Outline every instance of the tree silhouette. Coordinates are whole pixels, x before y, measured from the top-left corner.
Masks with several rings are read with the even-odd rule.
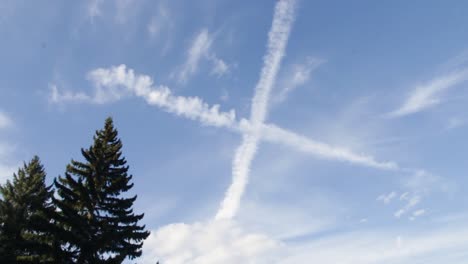
[[[81,153],[86,161],[82,162],[72,160],[66,169],[65,176],[54,181],[58,196],[54,201],[59,209],[55,216],[60,231],[57,235],[62,244],[64,256],[76,263],[121,263],[127,258],[133,259],[140,256],[143,240],[147,238],[149,234],[142,225],[137,224],[143,218],[143,214],[134,214],[132,207],[137,197],[127,197],[123,195],[133,187],[131,182],[132,176],[128,174],[128,167],[121,151],[122,143],[114,126],[112,118],[106,118],[104,129],[96,131],[93,144],[89,149],[82,149]]]

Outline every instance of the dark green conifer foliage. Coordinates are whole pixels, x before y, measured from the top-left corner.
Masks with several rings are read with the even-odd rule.
[[[46,187],[45,180],[46,174],[43,167],[39,159],[36,155],[28,164],[24,164],[13,177],[12,181],[8,180],[6,184],[0,187],[0,193],[2,197],[0,201],[0,263],[53,263],[53,238],[47,228],[50,222],[47,216],[54,208],[51,202],[53,193],[50,186]]]
[[[133,259],[140,256],[143,242],[149,234],[143,225],[137,223],[143,218],[143,214],[135,214],[132,208],[137,196],[128,198],[124,194],[132,188],[132,175],[128,174],[128,167],[121,151],[122,144],[117,131],[114,127],[112,119],[107,118],[103,129],[96,131],[93,145],[88,149],[82,149],[82,154],[86,162],[73,161],[67,166],[65,177],[60,177],[55,182],[59,197],[54,199],[59,210],[57,220],[63,231],[59,235],[64,249],[74,263],[121,263],[127,258]]]

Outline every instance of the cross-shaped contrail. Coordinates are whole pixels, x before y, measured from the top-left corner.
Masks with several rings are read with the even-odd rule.
[[[372,156],[358,154],[346,149],[333,146],[307,138],[294,132],[283,129],[273,124],[265,123],[267,115],[269,98],[283,57],[294,18],[295,0],[280,0],[276,5],[272,25],[268,36],[267,51],[263,61],[263,67],[257,84],[252,102],[250,120],[242,119],[237,121],[234,109],[227,112],[220,111],[220,105],[210,106],[198,97],[175,96],[167,86],[156,86],[150,76],[135,74],[133,70],[128,68],[124,65],[95,69],[88,74],[88,79],[93,82],[95,90],[93,95],[82,93],[60,92],[56,86],[52,86],[51,101],[57,103],[68,101],[77,101],[101,104],[119,100],[125,97],[132,96],[142,97],[148,104],[158,107],[167,112],[212,126],[226,128],[242,135],[242,143],[237,149],[232,164],[232,183],[228,189],[217,213],[214,219],[229,219],[235,216],[238,210],[241,198],[244,192],[248,179],[250,167],[255,155],[259,141],[265,141],[282,144],[303,152],[322,158],[344,161],[369,167],[388,170],[403,170],[394,162],[383,162],[375,160]]]

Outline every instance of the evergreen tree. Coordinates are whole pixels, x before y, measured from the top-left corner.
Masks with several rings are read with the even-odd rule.
[[[143,218],[143,214],[134,214],[132,207],[137,197],[126,197],[122,195],[134,186],[130,182],[133,176],[128,174],[128,167],[121,151],[122,144],[111,118],[106,118],[104,129],[96,131],[93,145],[88,149],[82,149],[82,154],[86,162],[73,161],[67,166],[65,177],[60,177],[54,183],[58,192],[58,198],[54,200],[59,210],[56,219],[62,230],[58,235],[62,243],[64,251],[74,263],[121,263],[127,258],[133,259],[140,256],[143,242],[149,234],[142,225],[137,224]]]
[[[0,201],[0,263],[53,263],[53,239],[47,228],[50,222],[47,217],[50,211],[54,210],[51,200],[53,193],[50,186],[46,187],[45,180],[46,175],[43,167],[39,159],[36,155],[28,164],[24,164],[13,177],[12,181],[8,180],[6,184],[0,187],[0,193],[2,197]]]

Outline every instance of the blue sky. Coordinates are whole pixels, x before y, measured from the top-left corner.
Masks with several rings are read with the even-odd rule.
[[[466,112],[468,100],[468,6],[465,1],[293,1],[194,1],[96,0],[69,2],[56,1],[34,2],[5,0],[0,3],[0,92],[0,181],[4,182],[21,163],[36,154],[40,156],[51,180],[62,173],[71,158],[80,159],[80,148],[90,146],[94,130],[101,128],[106,117],[113,117],[124,144],[124,151],[134,176],[137,212],[146,212],[144,222],[152,232],[145,245],[141,263],[154,263],[157,258],[164,263],[358,263],[465,263],[468,258],[468,214],[466,207],[468,197],[465,193],[468,150],[468,116]]]

